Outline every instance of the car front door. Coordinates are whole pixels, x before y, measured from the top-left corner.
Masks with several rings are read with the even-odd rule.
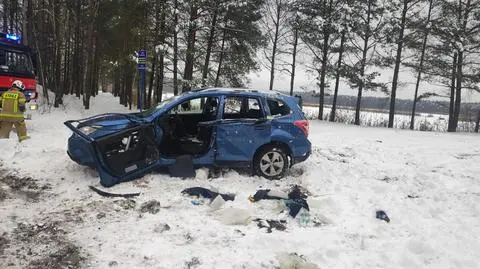
[[[96,158],[97,168],[103,186],[112,186],[120,182],[130,180],[142,176],[146,173],[151,171],[159,165],[160,155],[156,140],[157,134],[152,124],[136,124],[114,133],[96,138],[90,137],[85,135],[77,128],[72,125],[73,121],[69,121],[65,123],[71,130],[88,142],[94,156]]]
[[[218,164],[241,165],[251,162],[256,150],[264,144],[270,142],[271,132],[271,122],[266,117],[263,106],[258,97],[234,96],[225,96],[222,101],[222,117],[217,126],[216,147],[216,161]]]

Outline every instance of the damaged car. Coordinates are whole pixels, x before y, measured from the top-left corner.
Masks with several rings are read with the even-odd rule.
[[[192,168],[211,167],[248,168],[256,175],[274,180],[284,177],[290,167],[295,164],[306,160],[311,152],[311,144],[308,138],[309,124],[300,107],[298,98],[271,91],[260,91],[245,89],[208,88],[190,91],[163,101],[150,109],[142,112],[120,114],[116,113],[103,114],[80,120],[69,120],[64,123],[73,133],[68,140],[68,148],[67,153],[71,159],[79,164],[91,167],[98,171],[101,184],[106,187],[112,186],[120,182],[131,180],[163,167],[170,168],[186,157]]]

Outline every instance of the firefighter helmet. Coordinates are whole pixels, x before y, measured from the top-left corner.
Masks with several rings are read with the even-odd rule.
[[[22,91],[25,90],[25,87],[22,81],[19,80],[15,80],[12,84],[12,88],[15,87],[20,90]]]

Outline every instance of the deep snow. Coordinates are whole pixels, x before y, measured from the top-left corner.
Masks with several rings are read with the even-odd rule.
[[[41,225],[56,222],[66,231],[65,238],[80,247],[86,259],[85,268],[274,268],[279,265],[277,254],[295,252],[322,268],[480,268],[478,253],[480,249],[480,146],[479,135],[460,133],[455,134],[362,127],[311,121],[310,138],[313,144],[313,154],[307,161],[294,167],[287,178],[274,182],[229,170],[219,178],[209,178],[207,169],[197,170],[197,178],[190,180],[171,178],[165,174],[149,174],[141,179],[117,185],[106,190],[117,193],[141,192],[140,196],[131,201],[120,198],[104,198],[88,189],[88,185],[100,186],[96,173],[71,161],[66,154],[66,144],[70,131],[63,125],[63,121],[105,112],[126,112],[110,94],[101,94],[92,100],[92,111],[83,111],[80,100],[69,96],[65,97],[65,108],[53,109],[48,113],[35,113],[26,126],[32,139],[19,144],[13,132],[10,140],[0,140],[0,160],[6,173],[30,176],[38,180],[38,184],[50,184],[51,189],[46,189],[38,201],[30,201],[21,196],[10,195],[0,203],[0,235],[4,234],[14,243],[14,229],[21,223]],[[324,223],[316,228],[311,221],[306,228],[279,211],[279,203],[275,201],[249,202],[247,198],[260,188],[287,189],[294,184],[300,185],[313,194],[308,198],[312,217]],[[194,186],[217,187],[220,192],[236,192],[236,201],[227,203],[218,211],[212,211],[208,204],[192,205],[192,198],[179,194],[183,189]],[[242,209],[254,218],[288,219],[287,230],[267,233],[253,222],[243,225],[226,225],[221,222],[221,214],[228,208]],[[0,258],[0,268],[23,268],[32,260],[47,256],[53,249],[40,240],[23,246],[35,250],[21,259],[21,246],[9,244]],[[138,210],[143,203],[154,199],[162,205],[158,214],[142,213]],[[390,223],[375,219],[375,211],[379,209],[385,210],[391,219]],[[0,182],[0,187],[7,193],[11,190]]]

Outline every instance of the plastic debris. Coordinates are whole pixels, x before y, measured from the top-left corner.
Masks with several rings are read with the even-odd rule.
[[[386,221],[388,224],[390,221],[390,219],[387,214],[382,210],[378,210],[380,211],[376,211],[376,218],[382,220]]]
[[[244,209],[234,208],[228,208],[221,211],[218,217],[218,220],[222,223],[228,225],[248,225],[251,221],[252,219],[250,211]]]
[[[282,269],[319,269],[321,268],[312,263],[306,261],[306,259],[303,255],[299,255],[296,253],[291,253],[281,252],[283,253],[278,253],[276,256],[279,263],[279,268]]]

